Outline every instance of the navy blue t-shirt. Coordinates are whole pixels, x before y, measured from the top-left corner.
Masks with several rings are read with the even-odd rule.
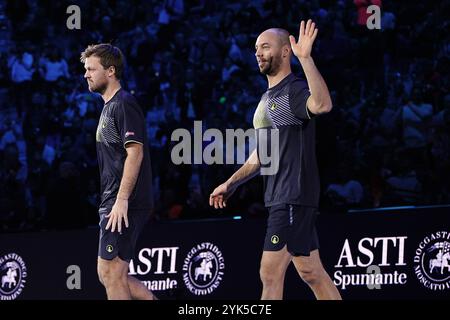
[[[130,210],[145,210],[153,208],[152,182],[151,164],[146,131],[146,127],[143,112],[136,100],[133,96],[121,88],[104,106],[102,111],[97,129],[96,136],[97,155],[99,164],[101,185],[101,201],[99,213],[109,212],[114,204],[118,193],[123,173],[125,160],[127,156],[127,152],[125,148],[126,144],[131,143],[138,143],[143,145],[144,156],[141,165],[138,177],[134,188],[128,200],[129,202],[128,206]]]
[[[291,73],[275,86],[267,90],[262,96],[254,115],[254,127],[256,131],[257,150],[260,160],[265,192],[264,197],[265,205],[269,207],[279,204],[294,204],[314,207],[318,207],[320,187],[315,148],[315,120],[313,116],[307,109],[306,102],[310,95],[307,82]],[[270,147],[272,140],[271,130],[277,130],[279,141],[273,145],[279,149],[279,161],[278,170],[272,174],[263,174],[263,170],[273,164],[263,163],[264,155],[272,156],[274,151]]]

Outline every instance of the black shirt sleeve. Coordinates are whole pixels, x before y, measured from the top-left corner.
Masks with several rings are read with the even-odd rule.
[[[119,133],[120,137],[124,147],[128,143],[134,142],[135,143],[144,144],[145,128],[145,121],[143,113],[138,104],[126,100],[118,105],[116,112],[117,126]]]
[[[313,114],[307,110],[306,102],[310,95],[311,95],[306,81],[301,79],[295,79],[291,84],[289,90],[289,103],[291,110],[295,116],[301,119],[305,119],[307,120],[312,118]]]

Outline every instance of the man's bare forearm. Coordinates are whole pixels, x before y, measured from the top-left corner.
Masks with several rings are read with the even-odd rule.
[[[317,107],[316,111],[319,113],[328,112],[332,109],[332,103],[329,91],[327,86],[324,80],[319,71],[315,65],[312,56],[308,58],[300,58],[299,60],[301,64],[304,71],[311,94],[311,98],[313,99],[314,103]]]
[[[254,150],[250,156],[241,168],[240,168],[228,179],[226,183],[231,187],[237,187],[242,184],[249,180],[258,174],[259,174],[260,163],[258,157],[256,150]]]
[[[128,200],[130,196],[134,189],[139,173],[141,165],[143,158],[143,147],[140,145],[129,147],[133,149],[127,150],[127,156],[124,164],[124,168],[119,190],[118,193],[117,198],[125,200]]]

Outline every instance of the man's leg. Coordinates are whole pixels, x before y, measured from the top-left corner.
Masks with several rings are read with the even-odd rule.
[[[130,289],[128,283],[128,263],[124,261],[117,257],[111,260],[102,259],[101,257],[98,257],[98,273],[100,281],[104,286],[106,290],[108,299],[111,300],[130,300],[131,296]]]
[[[263,285],[263,289],[261,299],[264,300],[279,300],[283,298],[284,281],[286,270],[292,258],[289,252],[287,250],[285,245],[282,250],[276,251],[263,251],[261,262],[260,271],[260,277]]]
[[[126,241],[129,241],[131,245],[125,246],[122,247],[128,247],[130,251],[126,253],[131,259],[136,246],[137,240],[144,227],[148,221],[150,214],[148,211],[131,211],[130,209],[128,216],[130,224],[128,230],[130,232],[129,237]],[[158,300],[147,287],[140,281],[136,278],[129,275],[127,275],[127,280],[132,299],[135,300]],[[125,239],[120,239],[121,243],[125,242]]]
[[[142,282],[135,278],[131,276],[128,276],[127,281],[128,279],[128,284],[131,294],[132,299],[135,300],[157,300],[157,299],[152,293]]]
[[[329,276],[324,269],[319,256],[319,250],[315,250],[310,253],[310,256],[303,256],[293,257],[293,262],[297,271],[302,279],[306,282],[313,291],[315,296],[318,300],[340,300],[342,299],[339,292]]]

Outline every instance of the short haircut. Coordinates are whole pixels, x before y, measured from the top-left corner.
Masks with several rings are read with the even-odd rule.
[[[110,44],[103,44],[89,45],[81,54],[80,61],[85,64],[86,58],[93,56],[100,58],[100,63],[105,70],[111,66],[114,66],[115,70],[115,75],[118,80],[122,78],[124,67],[124,57],[120,49]]]

